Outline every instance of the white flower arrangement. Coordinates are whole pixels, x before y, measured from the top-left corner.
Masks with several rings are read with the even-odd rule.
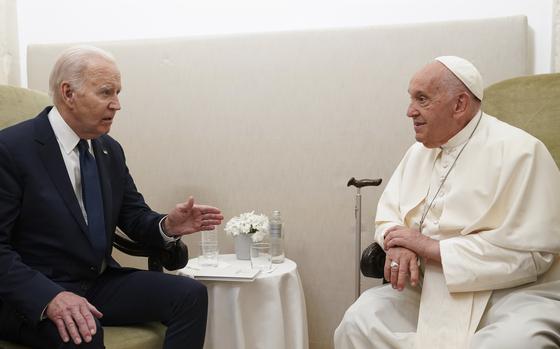
[[[240,234],[249,234],[251,237],[253,242],[257,242],[262,241],[269,231],[269,221],[267,216],[262,214],[255,214],[253,210],[252,212],[247,212],[232,218],[226,223],[225,230],[227,234],[234,237]]]

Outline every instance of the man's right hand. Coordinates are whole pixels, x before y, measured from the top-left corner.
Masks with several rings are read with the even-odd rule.
[[[46,310],[46,315],[50,320],[54,322],[63,341],[68,342],[72,338],[73,342],[77,345],[81,343],[82,339],[86,342],[90,342],[93,335],[97,332],[96,323],[94,317],[101,318],[102,314],[91,304],[84,298],[70,292],[64,291],[55,296],[49,304]]]
[[[418,256],[412,251],[402,247],[394,247],[388,249],[386,252],[386,259],[384,269],[384,277],[392,284],[393,288],[402,291],[408,281],[413,286],[417,286],[419,279],[419,275]],[[394,262],[398,265],[394,268],[391,268],[391,262]]]

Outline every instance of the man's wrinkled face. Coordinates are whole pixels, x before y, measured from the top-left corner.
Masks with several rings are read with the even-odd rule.
[[[103,59],[94,59],[85,71],[84,74],[85,79],[83,85],[74,91],[71,100],[71,113],[69,123],[74,130],[81,138],[88,139],[96,138],[109,132],[116,113],[121,108],[118,96],[120,92],[121,88],[120,72],[114,63]]]
[[[457,131],[456,123],[453,118],[453,99],[449,97],[445,90],[441,85],[441,81],[446,68],[440,62],[434,62],[429,64],[414,75],[410,82],[408,91],[411,99],[407,112],[407,116],[413,120],[416,141],[423,143],[427,148],[434,148],[446,143]]]

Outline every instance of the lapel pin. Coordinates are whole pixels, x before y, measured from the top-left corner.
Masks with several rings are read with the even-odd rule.
[[[106,155],[108,155],[108,151],[104,149],[103,148],[103,153]]]

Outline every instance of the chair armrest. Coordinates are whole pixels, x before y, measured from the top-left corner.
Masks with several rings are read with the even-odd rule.
[[[379,244],[375,243],[371,244],[363,251],[360,262],[360,269],[363,275],[367,277],[376,278],[384,278],[384,267],[386,256],[384,251]]]
[[[113,246],[124,253],[134,256],[144,257],[148,257],[148,269],[155,271],[163,271],[163,268],[170,270],[175,270],[185,267],[188,261],[188,247],[180,240],[178,240],[169,245],[164,248],[153,248],[131,240],[127,237],[119,230],[117,230],[114,235]]]
[[[182,268],[186,266],[189,258],[187,245],[185,244],[179,239],[170,246],[164,249],[160,249],[158,259],[161,263],[164,268],[171,271],[176,270]]]

